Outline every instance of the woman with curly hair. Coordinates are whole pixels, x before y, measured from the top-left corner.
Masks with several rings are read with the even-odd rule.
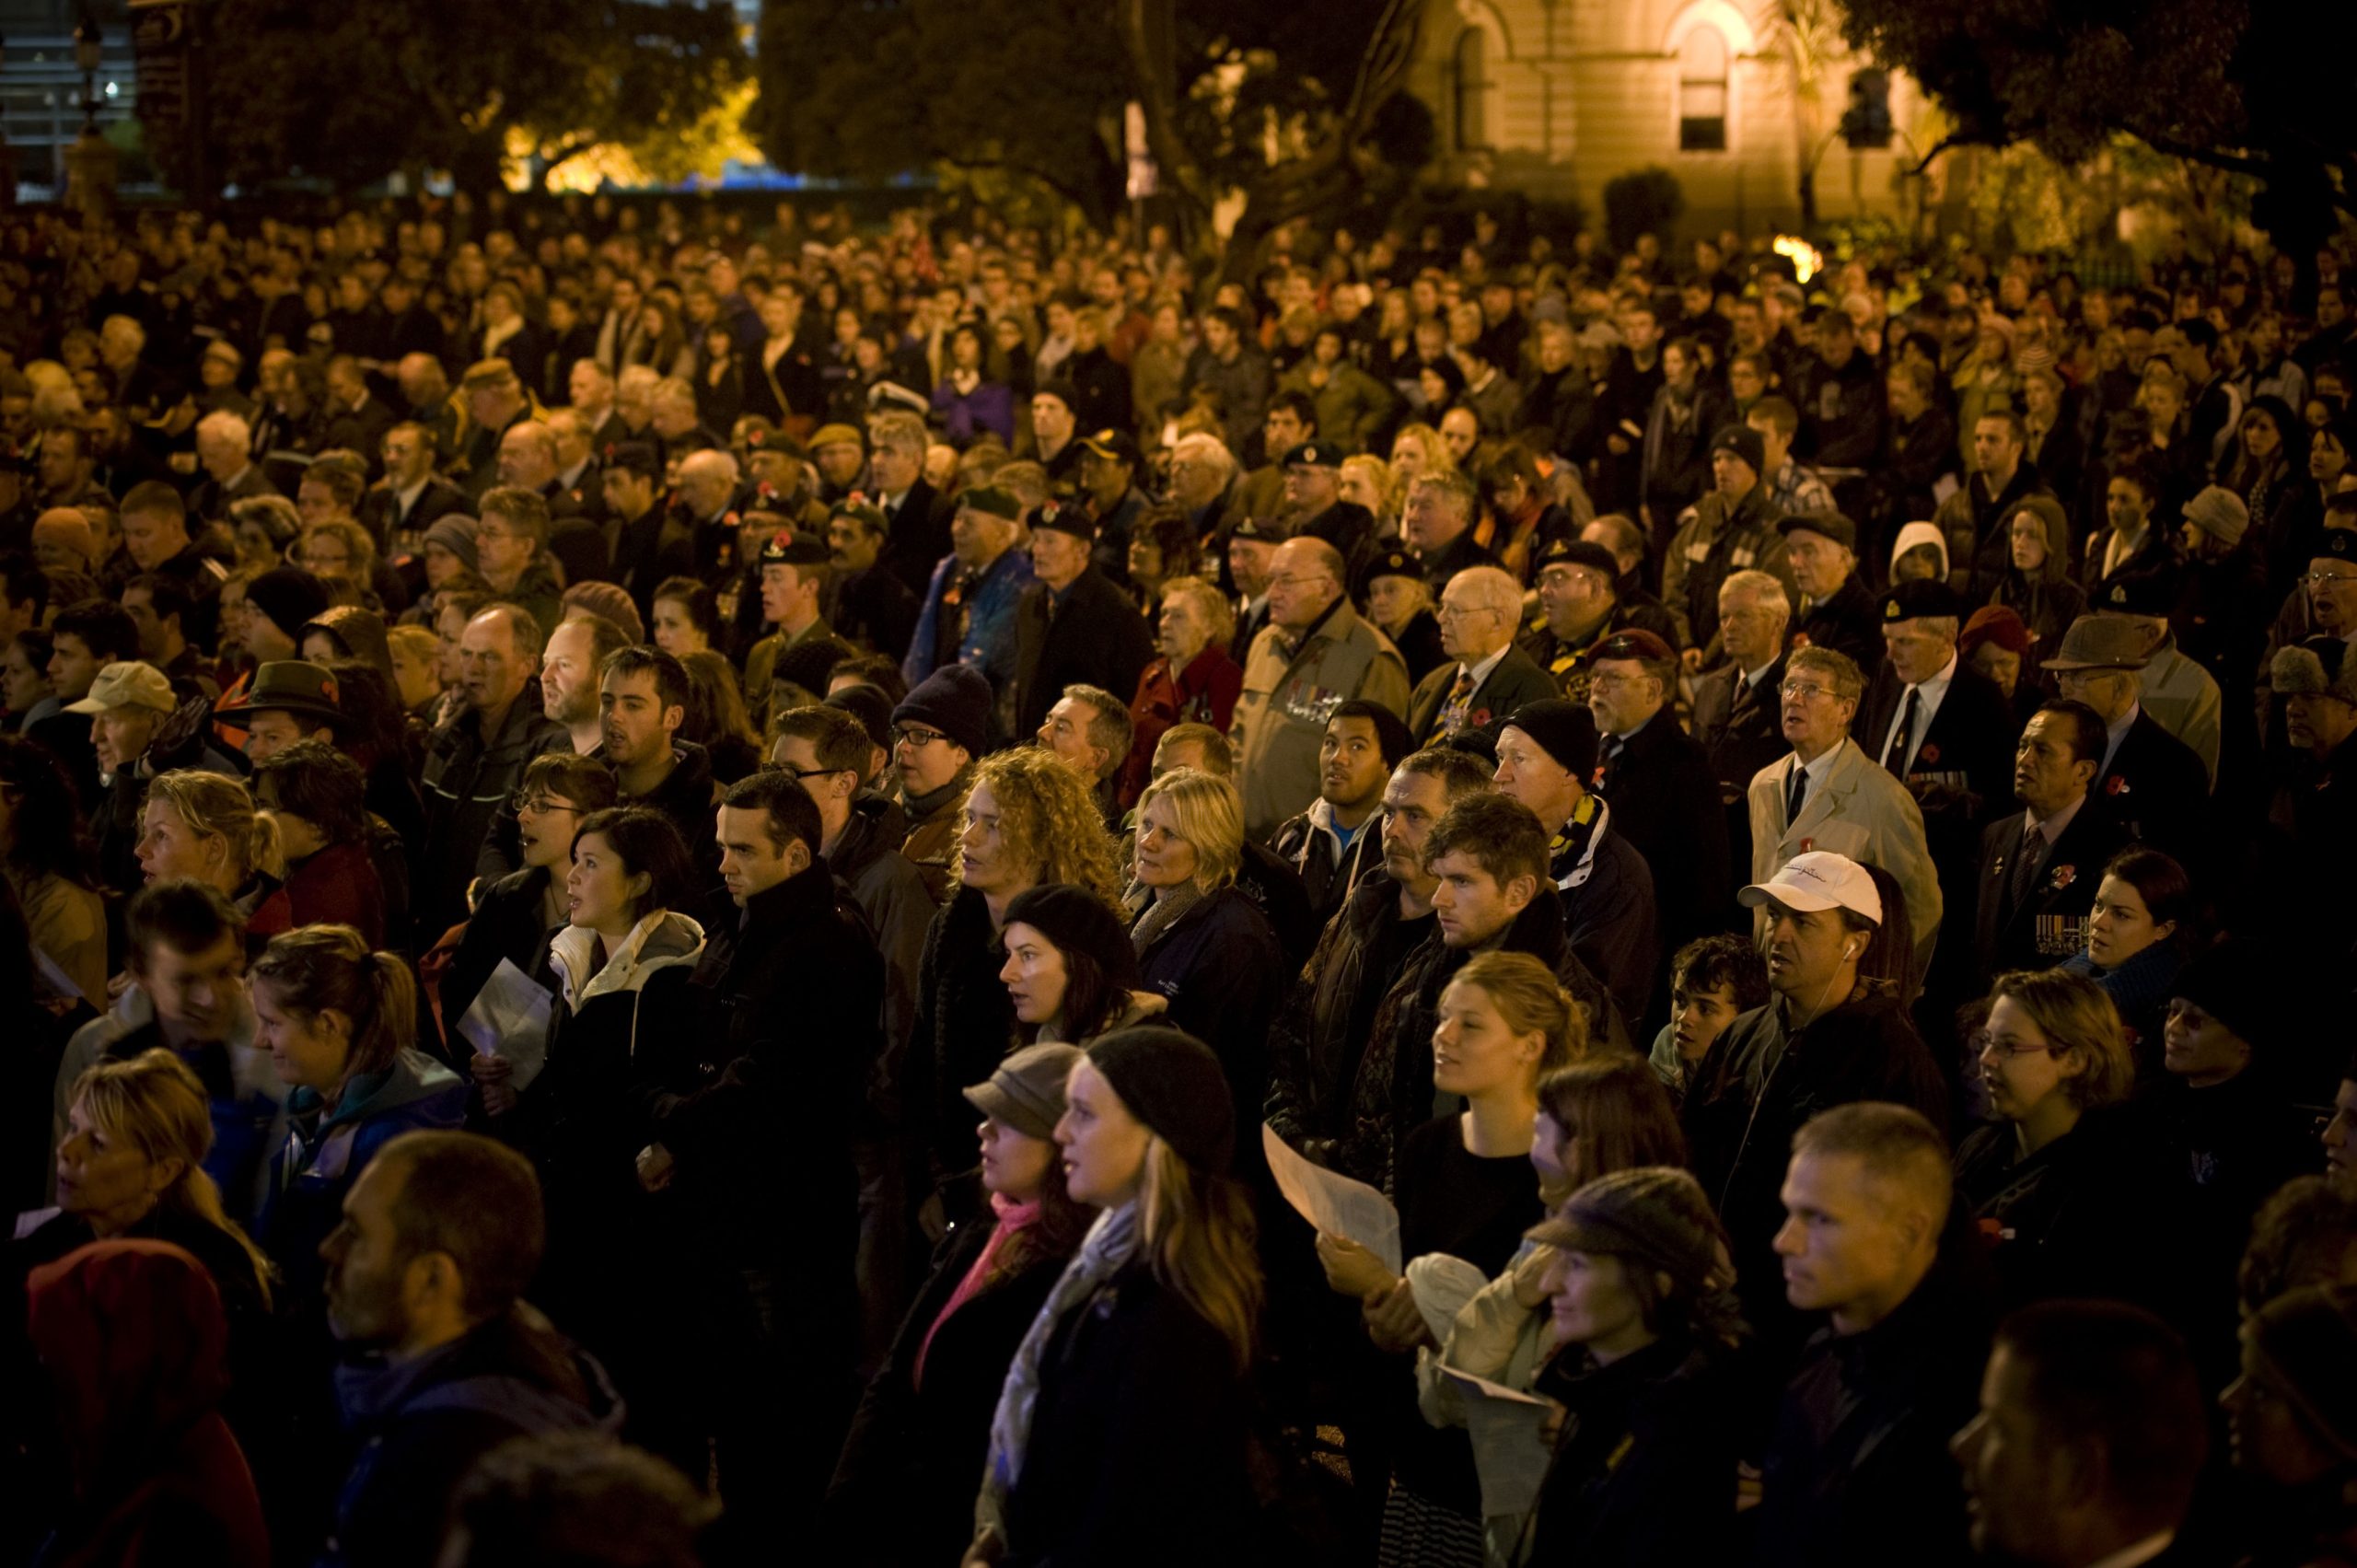
[[[1011,998],[1000,976],[1008,958],[1003,935],[1011,901],[1030,888],[1051,883],[1071,884],[1120,910],[1112,842],[1087,782],[1043,749],[1025,748],[993,753],[975,765],[953,864],[958,888],[927,933],[919,970],[916,1018],[907,1052],[900,1099],[925,1127],[936,1182],[973,1168],[978,1154],[971,1116],[964,1108],[962,1087],[983,1078],[1005,1053],[1016,1026]]]

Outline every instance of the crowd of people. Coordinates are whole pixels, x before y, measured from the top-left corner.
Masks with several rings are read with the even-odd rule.
[[[2090,287],[2040,257],[1883,250],[1805,277],[1756,237],[1605,248],[1502,227],[1278,234],[1244,284],[1148,233],[1037,232],[979,210],[840,215],[458,197],[254,222],[16,215],[0,230],[0,1002],[11,1023],[0,1549],[41,1564],[1132,1563],[2304,1565],[2357,1559],[2357,1059],[2349,1057],[2357,791],[2357,270],[2345,253],[2195,256],[2172,238],[2131,285]]]

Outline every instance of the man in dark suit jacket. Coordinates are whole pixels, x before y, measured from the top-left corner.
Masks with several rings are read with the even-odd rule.
[[[1736,573],[1721,586],[1720,633],[1727,661],[1695,679],[1689,731],[1703,751],[1725,818],[1728,866],[1734,877],[1748,877],[1751,852],[1747,792],[1750,780],[1763,769],[1782,759],[1791,748],[1782,730],[1782,685],[1786,667],[1784,649],[1790,602],[1781,583],[1764,574]],[[1751,918],[1733,902],[1737,885],[1732,878],[1716,893],[1717,911],[1740,930]]]
[[[412,533],[420,534],[441,517],[453,513],[473,515],[476,506],[467,494],[435,471],[435,449],[430,434],[419,424],[405,421],[388,429],[380,445],[385,461],[385,477],[363,495],[355,515],[381,549],[390,553],[396,542]]]
[[[1837,514],[1789,514],[1778,521],[1777,528],[1786,541],[1787,563],[1803,598],[1794,608],[1794,645],[1828,647],[1847,655],[1865,671],[1874,669],[1882,656],[1876,600],[1857,577],[1856,530],[1849,518]]]
[[[1940,872],[1944,907],[1961,911],[1972,905],[1980,827],[2010,798],[2010,762],[2018,728],[2010,703],[1992,680],[1963,662],[1956,648],[1963,608],[1956,593],[1942,580],[1904,581],[1882,597],[1881,612],[1887,659],[1866,693],[1852,732],[1862,749],[1903,783],[1922,811],[1928,851]],[[1934,1017],[1960,997],[1970,966],[1970,952],[1958,941],[1939,945],[1925,981],[1926,1003]]]
[[[2197,854],[2206,838],[2197,826],[2209,796],[2208,775],[2199,755],[2140,707],[2141,670],[2149,659],[2151,636],[2141,618],[2096,613],[2081,617],[2069,627],[2054,657],[2042,661],[2042,668],[2054,672],[2062,692],[2092,708],[2107,727],[2106,747],[2090,792],[2134,839],[2184,860]]]
[[[1559,695],[1553,678],[1514,644],[1521,597],[1514,577],[1497,567],[1474,567],[1458,574],[1443,591],[1439,613],[1443,652],[1449,660],[1427,673],[1411,695],[1408,717],[1410,733],[1416,747],[1446,739],[1466,730],[1491,728],[1525,703],[1540,701]]]
[[[1050,502],[1032,510],[1028,518],[1033,536],[1031,553],[1037,577],[1016,608],[1016,736],[1035,734],[1067,685],[1088,684],[1117,693],[1135,692],[1141,673],[1153,654],[1153,642],[1135,603],[1089,562],[1097,529],[1084,504]]]
[[[1983,988],[2001,971],[2048,968],[2076,947],[2105,865],[2130,841],[2118,821],[2087,794],[2102,763],[2106,737],[2101,717],[2087,704],[2066,698],[2049,701],[2032,714],[2017,745],[2012,782],[2024,810],[1996,819],[1984,830],[1981,840],[1973,946],[1976,984]]]
[[[398,422],[393,411],[371,393],[356,356],[341,353],[329,360],[326,369],[327,406],[322,436],[322,448],[344,448],[359,452],[366,461],[371,477],[381,473],[381,443],[388,431]]]
[[[1646,632],[1630,630],[1607,638],[1596,651],[1587,703],[1599,738],[1596,785],[1613,810],[1612,826],[1644,856],[1653,875],[1661,954],[1669,955],[1699,935],[1725,928],[1724,905],[1731,882],[1722,803],[1707,754],[1666,710],[1678,674],[1676,655],[1664,641]],[[1666,1003],[1666,968],[1655,982],[1655,1013]]]

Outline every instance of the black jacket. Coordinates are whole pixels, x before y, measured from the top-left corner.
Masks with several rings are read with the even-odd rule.
[[[1701,743],[1679,727],[1666,706],[1624,741],[1619,754],[1605,761],[1599,790],[1612,807],[1611,827],[1643,856],[1651,871],[1662,954],[1668,955],[1706,930],[1720,929],[1730,877],[1724,804],[1711,760]],[[1599,754],[1611,750],[1611,738],[1604,738]]]
[[[1890,1101],[1916,1108],[1945,1131],[1948,1117],[1948,1090],[1939,1067],[1915,1031],[1893,986],[1869,981],[1851,998],[1796,1031],[1788,1030],[1782,999],[1740,1016],[1724,1030],[1691,1073],[1681,1112],[1695,1170],[1729,1231],[1745,1306],[1756,1327],[1790,1313],[1783,1304],[1781,1265],[1769,1245],[1785,1217],[1780,1194],[1794,1134],[1812,1115],[1838,1105],[1868,1100]]]
[[[1383,866],[1379,813],[1363,824],[1347,851],[1337,852],[1335,835],[1306,811],[1280,825],[1270,848],[1295,873],[1315,925],[1310,936],[1313,943],[1363,877]]]
[[[1949,1440],[1975,1413],[1991,1326],[1978,1293],[1935,1266],[1902,1305],[1874,1327],[1846,1337],[1825,1329],[1811,1342],[1784,1392],[1764,1462],[1754,1563],[1768,1568],[1887,1568],[1899,1541],[1910,1568],[1961,1568],[1971,1561],[1959,1469],[1948,1450]]]
[[[2127,1106],[2089,1109],[2073,1131],[2024,1159],[2014,1124],[2001,1121],[1980,1126],[1959,1143],[1954,1160],[1957,1202],[1968,1209],[1993,1265],[2001,1307],[2009,1309],[2044,1299],[2100,1297],[2127,1298],[2177,1321],[2185,1259],[2173,1205],[2159,1201],[2174,1177],[2152,1121]]]
[[[863,1396],[826,1498],[825,1535],[839,1550],[855,1551],[860,1561],[898,1568],[937,1568],[957,1562],[974,1538],[976,1488],[987,1457],[989,1430],[1009,1364],[1068,1260],[1062,1256],[1039,1258],[970,1296],[934,1332],[936,1319],[989,1242],[995,1222],[988,1211],[954,1227],[935,1253],[933,1271],[903,1320],[888,1355]]]
[[[1311,955],[1280,1005],[1270,1032],[1271,1080],[1263,1116],[1283,1140],[1298,1148],[1336,1140],[1349,1131],[1352,1086],[1365,1044],[1352,1026],[1368,989],[1387,983],[1387,975],[1368,966],[1400,919],[1399,886],[1378,866],[1364,877],[1329,923]]]
[[[1013,1047],[1016,1016],[1001,975],[1007,954],[981,892],[960,887],[935,917],[926,937],[919,970],[915,1020],[899,1082],[891,1092],[921,1159],[913,1190],[922,1195],[942,1180],[974,1168],[979,1157],[974,1114],[963,1097],[965,1087],[984,1080]]]
[[[334,1530],[319,1562],[359,1568],[412,1568],[435,1559],[449,1502],[476,1461],[498,1445],[516,1436],[619,1426],[621,1411],[599,1365],[562,1338],[533,1308],[520,1305],[412,1363],[350,1363],[336,1371],[336,1395],[360,1447],[336,1504]]]
[[[1799,612],[1793,646],[1811,645],[1829,648],[1846,654],[1870,677],[1885,656],[1875,598],[1852,573],[1832,595]]]
[[[1290,975],[1272,929],[1243,890],[1229,886],[1199,900],[1157,935],[1138,958],[1143,986],[1168,999],[1168,1023],[1205,1042],[1220,1057],[1237,1108],[1237,1128],[1248,1130],[1260,1121],[1266,1096],[1270,1026]],[[1239,1160],[1251,1164],[1257,1141],[1238,1139]]]
[[[1252,1503],[1247,1469],[1251,1405],[1228,1342],[1140,1262],[1124,1270],[1062,1319],[1046,1347],[1024,1465],[1005,1502],[1009,1568],[1121,1563],[1127,1568],[1157,1568],[1237,1561],[1246,1554]]]
[[[2106,767],[2091,787],[2089,798],[2101,802],[2136,841],[2185,859],[2206,836],[2200,824],[2209,798],[2208,773],[2199,755],[2141,708]]]
[[[1032,737],[1069,684],[1091,684],[1118,695],[1135,692],[1141,673],[1154,655],[1153,642],[1135,603],[1092,564],[1068,587],[1059,604],[1045,583],[1036,583],[1025,590],[1016,610],[1016,735],[1022,739]]]
[[[654,1133],[679,1162],[675,1187],[706,1229],[744,1256],[770,1256],[793,1232],[795,1256],[819,1273],[817,1259],[836,1257],[846,1291],[856,1235],[856,1192],[848,1141],[865,1121],[866,1086],[879,1052],[886,966],[862,920],[822,859],[749,900],[737,931],[709,941],[692,978],[694,1022],[663,1040],[662,1089],[652,1100]]]
[[[489,841],[493,820],[520,784],[526,766],[537,756],[569,746],[566,730],[544,715],[538,679],[528,679],[495,736],[482,735],[479,713],[470,707],[435,730],[429,740],[420,783],[425,818],[425,848],[419,884],[412,891],[420,928],[437,932],[464,916],[466,887],[477,875],[503,876],[517,868]]]
[[[543,920],[542,898],[552,874],[546,868],[528,867],[488,885],[482,891],[439,986],[439,1005],[447,1028],[454,1030],[503,958],[513,962],[517,968],[554,992],[558,983],[550,967],[550,940],[555,929]]]
[[[891,571],[920,601],[927,592],[935,566],[950,550],[950,508],[925,480],[919,478],[904,495],[899,506],[888,511],[888,538],[877,563]],[[875,497],[880,506],[884,498]]]
[[[2051,944],[2064,934],[2050,923],[2041,934],[2040,922],[2085,922],[2104,865],[2129,842],[2126,832],[2096,799],[2085,799],[2049,850],[2038,844],[2040,866],[2028,896],[2017,902],[2012,893],[2026,830],[2026,813],[2016,810],[1988,825],[1981,837],[1974,933],[1974,954],[1978,979],[1986,981],[2003,970],[2049,968],[2069,953],[2040,950],[2041,935]]]
[[[1732,1560],[1736,1489],[1731,1483],[1739,1458],[1741,1423],[1736,1417],[1736,1390],[1730,1376],[1731,1351],[1681,1335],[1665,1338],[1607,1366],[1590,1366],[1577,1346],[1558,1356],[1539,1374],[1536,1390],[1559,1400],[1568,1412],[1528,1529],[1527,1568],[1579,1568],[1606,1562],[1626,1568],[1675,1568]]]

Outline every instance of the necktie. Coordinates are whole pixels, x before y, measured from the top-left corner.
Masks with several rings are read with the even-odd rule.
[[[1443,738],[1452,737],[1465,727],[1469,703],[1475,688],[1469,668],[1460,664],[1458,673],[1440,710],[1435,734]]]
[[[1808,777],[1805,771],[1795,757],[1792,767],[1787,794],[1787,828],[1795,823],[1806,795]]]
[[[2017,912],[2029,899],[2047,844],[2043,832],[2026,827],[2017,847],[2016,857],[2009,880],[2009,912]]]
[[[1625,743],[1621,738],[1615,736],[1607,738],[1604,748],[1603,760],[1605,768],[1608,772],[1616,766],[1620,757],[1625,749]]]
[[[1894,774],[1903,779],[1906,775],[1912,735],[1917,714],[1920,687],[1911,685],[1907,688],[1898,723],[1888,739],[1881,764]]]

